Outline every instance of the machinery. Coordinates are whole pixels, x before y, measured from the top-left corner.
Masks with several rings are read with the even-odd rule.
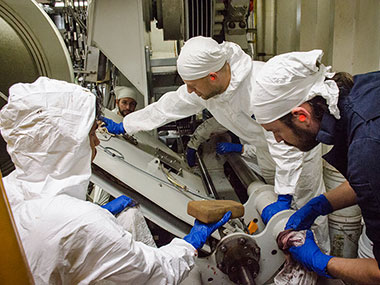
[[[218,196],[217,190],[210,188],[205,178],[194,173],[187,165],[180,156],[150,134],[141,132],[133,136],[112,136],[100,129],[97,134],[101,142],[94,162],[92,181],[114,196],[118,196],[124,194],[133,198],[139,202],[145,217],[176,236],[183,237],[189,232],[195,219],[186,213],[187,203],[196,200],[210,200]],[[247,186],[247,191],[249,198],[244,205],[245,213],[242,219],[231,220],[220,233],[214,233],[212,241],[203,247],[202,252],[195,268],[184,284],[204,284],[208,283],[221,284],[264,284],[270,280],[284,262],[284,255],[278,248],[276,241],[277,236],[283,229],[288,218],[293,211],[283,211],[274,216],[266,226],[262,223],[260,214],[265,206],[275,201],[276,197],[273,191],[273,186],[263,183],[237,155],[228,158],[234,167],[243,184]],[[257,225],[257,231],[252,235],[247,232],[247,224],[252,222]],[[120,117],[106,110],[104,115],[116,121],[121,121]]]
[[[350,1],[348,10],[346,1],[273,1],[251,0],[123,0],[88,0],[0,0],[1,65],[0,108],[6,103],[8,88],[16,82],[32,82],[41,75],[74,83],[74,74],[79,83],[92,89],[105,83],[104,94],[108,103],[113,102],[110,91],[116,83],[135,87],[140,93],[138,109],[155,101],[164,93],[175,89],[182,83],[176,71],[176,58],[184,41],[197,35],[210,36],[220,42],[224,40],[236,42],[253,58],[265,60],[278,53],[294,50],[308,50],[321,47],[326,53],[325,64],[334,66],[334,70],[344,70],[355,74],[378,69],[378,62],[372,59],[379,55],[378,24],[378,3],[374,1]],[[187,166],[181,154],[173,151],[157,139],[157,134],[140,133],[132,137],[113,137],[106,133],[98,133],[101,143],[98,149],[98,155],[93,165],[93,181],[114,196],[125,194],[140,202],[145,217],[175,236],[182,237],[189,232],[194,221],[186,212],[187,202],[196,200],[229,199],[239,201],[239,196],[223,175],[223,164],[227,161],[248,198],[244,204],[245,212],[243,218],[230,221],[220,232],[216,232],[202,250],[195,268],[183,284],[267,284],[282,265],[284,258],[276,243],[276,236],[283,228],[292,211],[284,211],[274,216],[265,227],[262,222],[260,215],[264,207],[276,199],[271,186],[263,183],[238,155],[216,156],[212,148],[204,148],[203,155],[198,157],[199,173],[195,172]],[[41,4],[53,6],[59,4],[70,13],[58,16],[64,9],[57,11],[56,26],[60,23],[68,27],[58,29],[41,8]],[[0,138],[0,165],[4,176],[13,170],[12,163],[7,155],[4,141]],[[158,57],[157,47],[162,45],[170,52]],[[247,225],[252,222],[258,229],[252,234],[247,231]],[[162,43],[157,44],[156,29],[162,33]],[[175,127],[188,130],[187,122],[183,125],[175,123]],[[117,70],[116,81],[110,74],[110,69]],[[346,231],[339,229],[344,235],[338,235],[340,246]],[[347,29],[347,22],[354,32],[341,34]],[[80,5],[81,14],[74,10],[75,3]],[[113,114],[106,111],[105,115],[117,121]],[[170,130],[172,126],[165,126],[165,131]],[[365,54],[361,50],[371,50]]]
[[[179,48],[182,40],[198,35],[212,36],[220,41],[225,40],[235,41],[252,54],[253,50],[246,36],[253,33],[252,21],[248,21],[250,10],[250,1],[245,0],[179,1],[164,1],[114,0],[111,6],[107,0],[91,1],[88,22],[88,42],[102,52],[131,84],[139,90],[144,106],[157,98],[153,95],[154,67],[175,66],[175,59],[154,60],[151,56],[149,33],[151,19],[156,19],[158,28],[163,28],[165,39],[175,40]],[[101,141],[93,168],[92,182],[98,185],[114,196],[127,195],[140,202],[145,217],[175,236],[182,237],[189,232],[195,220],[186,211],[188,202],[196,200],[229,199],[239,200],[232,186],[221,190],[214,179],[215,175],[210,169],[206,151],[199,159],[200,173],[195,173],[189,168],[181,155],[173,151],[151,134],[139,133],[132,137],[116,136],[98,132]],[[292,211],[284,211],[274,216],[265,227],[260,216],[263,207],[276,200],[272,186],[264,184],[247,166],[239,156],[230,155],[227,160],[245,188],[249,198],[244,205],[245,213],[242,218],[230,221],[220,232],[216,232],[202,250],[196,266],[183,284],[266,284],[285,261],[276,244],[277,234],[282,230]],[[58,30],[36,2],[21,0],[0,0],[0,27],[6,40],[2,43],[4,62],[11,60],[12,65],[2,64],[2,106],[5,102],[9,86],[16,82],[31,82],[41,75],[73,82],[73,73],[70,57]],[[247,233],[247,225],[252,222],[258,227],[254,234]],[[105,116],[118,121],[114,114],[106,110]],[[217,162],[223,165],[224,158]],[[174,76],[169,72],[164,75]]]
[[[241,0],[221,1],[217,0],[205,1],[172,1],[168,0],[146,1],[114,1],[111,6],[106,0],[95,0],[89,6],[88,29],[88,42],[103,53],[141,94],[146,105],[157,99],[154,83],[158,81],[171,81],[175,75],[176,58],[154,59],[152,49],[154,39],[151,33],[151,21],[155,18],[157,27],[164,30],[162,35],[165,40],[173,40],[178,51],[182,41],[197,35],[211,36],[220,41],[227,40],[237,42],[249,53],[254,53],[251,43],[254,31],[250,1]],[[183,237],[190,231],[195,219],[186,213],[188,202],[196,200],[225,199],[239,200],[232,186],[221,191],[217,181],[219,177],[210,168],[209,158],[215,162],[215,150],[210,148],[210,153],[204,152],[198,159],[200,173],[196,173],[188,167],[181,155],[173,151],[155,137],[147,133],[138,133],[132,137],[121,136],[113,137],[106,133],[98,133],[101,143],[94,163],[92,181],[112,195],[117,196],[124,194],[133,198],[140,203],[144,216],[175,236]],[[261,220],[261,213],[264,207],[276,200],[273,187],[262,182],[238,155],[230,155],[227,159],[234,172],[247,192],[248,200],[244,205],[245,213],[241,220],[235,219],[228,223],[222,231],[213,234],[213,239],[203,248],[195,268],[183,284],[264,284],[270,281],[284,262],[284,255],[278,248],[276,241],[278,233],[283,230],[291,211],[284,211],[274,216],[265,227]],[[247,225],[251,222],[257,226],[256,232],[252,235],[247,232]],[[105,116],[118,122],[122,119],[106,110]],[[223,165],[225,158],[218,157],[215,164]],[[155,80],[158,73],[166,76]],[[220,184],[229,184],[225,178]],[[156,70],[166,68],[164,72]]]
[[[213,37],[220,42],[224,40],[236,42],[251,55],[255,54],[253,40],[255,32],[252,7],[254,1],[244,0],[231,0],[227,1],[219,0],[187,0],[179,1],[173,0],[113,1],[112,6],[105,0],[90,1],[88,9],[88,44],[99,49],[143,96],[145,105],[152,102],[165,92],[171,90],[167,88],[160,92],[154,90],[159,81],[175,81],[176,69],[176,57],[180,51],[181,43],[191,37],[200,35]],[[175,53],[167,53],[157,59],[155,49],[160,49],[164,46],[166,51],[175,49]],[[158,32],[162,33],[162,38],[158,39],[154,34]],[[167,78],[156,78],[163,74]],[[165,46],[164,41],[172,43]]]
[[[1,49],[1,63],[0,72],[2,79],[0,86],[0,91],[7,96],[8,88],[13,84],[19,82],[31,82],[40,76],[46,76],[71,82],[73,81],[73,70],[69,55],[57,28],[37,3],[33,1],[15,0],[16,1],[0,0],[0,29],[2,40],[0,47]]]

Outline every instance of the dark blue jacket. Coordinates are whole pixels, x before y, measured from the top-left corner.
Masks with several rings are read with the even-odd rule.
[[[323,157],[344,175],[356,193],[358,205],[360,206],[367,229],[367,234],[374,244],[374,253],[377,261],[380,265],[380,71],[366,74],[358,75],[354,77],[354,85],[348,96],[342,96],[342,91],[340,96],[338,106],[340,111],[341,119],[337,120],[329,114],[325,114],[321,123],[321,128],[317,136],[317,140],[326,144],[334,145],[333,149]]]

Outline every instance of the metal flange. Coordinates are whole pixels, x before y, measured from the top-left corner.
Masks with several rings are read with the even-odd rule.
[[[224,273],[228,275],[231,281],[238,284],[255,284],[254,280],[257,276],[260,270],[259,262],[260,258],[260,249],[257,245],[254,239],[251,238],[245,234],[233,234],[235,235],[228,236],[221,240],[216,249],[216,257],[217,267]]]

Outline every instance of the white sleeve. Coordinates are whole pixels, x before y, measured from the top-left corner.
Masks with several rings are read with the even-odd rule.
[[[85,253],[76,272],[76,276],[86,276],[86,280],[82,280],[80,284],[88,284],[94,281],[105,280],[111,281],[117,284],[178,284],[188,275],[189,271],[193,268],[196,256],[196,250],[192,245],[181,239],[175,238],[167,245],[160,248],[151,247],[143,243],[134,241],[131,234],[123,229],[113,218],[98,211],[91,211],[93,216],[88,219],[84,218],[87,222],[81,226],[81,230],[75,233],[75,243],[71,243],[70,252],[73,256],[66,258],[74,261],[80,251],[78,245],[83,244]],[[89,219],[93,221],[89,223]]]
[[[242,155],[243,157],[252,158],[256,157],[256,147],[254,145],[246,143],[244,143],[243,146],[243,151]]]
[[[223,126],[213,117],[211,117],[203,122],[202,124],[198,126],[196,130],[194,132],[187,146],[194,149],[198,149],[199,146],[204,142],[210,138],[213,133],[217,134],[226,132],[228,130]]]
[[[169,92],[165,94],[156,102],[151,104],[140,110],[134,112],[124,117],[123,121],[123,125],[126,132],[131,135],[140,131],[149,131],[157,128],[170,122],[184,118],[197,113],[203,109],[202,99],[199,98],[196,94],[187,92],[186,85],[183,85],[175,91]]]
[[[294,195],[298,183],[300,179],[303,166],[303,161],[306,154],[296,148],[287,145],[283,142],[278,143],[275,139],[273,133],[271,132],[264,131],[268,144],[269,151],[272,157],[276,164],[276,168],[274,188],[275,193],[283,195],[287,194]]]

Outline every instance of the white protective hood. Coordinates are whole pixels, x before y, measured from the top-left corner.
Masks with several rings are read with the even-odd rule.
[[[15,205],[19,201],[49,197],[61,194],[65,194],[81,199],[85,198],[86,190],[91,173],[91,152],[89,140],[89,132],[95,120],[95,96],[88,90],[76,85],[40,76],[33,84],[16,84],[10,87],[8,104],[4,106],[0,112],[0,131],[6,142],[8,151],[16,168],[10,175],[13,182],[20,184],[14,189],[19,189],[19,193],[8,193],[11,204]]]
[[[36,82],[29,84],[17,84],[11,87],[9,102],[0,112],[0,129],[8,145],[8,149],[17,169],[3,179],[17,227],[34,280],[36,284],[95,284],[101,280],[111,281],[111,284],[177,284],[184,279],[194,264],[195,251],[192,245],[181,239],[175,239],[168,245],[158,249],[133,240],[132,236],[114,216],[106,210],[93,203],[84,201],[86,191],[91,172],[91,154],[89,133],[95,119],[95,108],[96,98],[92,93],[80,86],[46,78],[39,78]]]
[[[227,62],[229,63],[231,72],[231,78],[227,89],[223,93],[213,97],[206,101],[205,102],[206,105],[210,104],[213,105],[215,101],[224,101],[233,100],[230,104],[236,104],[236,98],[232,98],[232,95],[236,97],[240,95],[237,89],[238,89],[251,73],[254,68],[253,67],[254,62],[252,61],[251,57],[246,54],[237,44],[229,42],[224,42],[220,45],[227,55]],[[250,97],[246,95],[248,94],[243,94],[244,97]],[[261,63],[257,64],[261,67]],[[208,107],[210,111],[210,107]]]
[[[194,37],[188,40],[183,47],[177,61],[177,70],[183,80],[194,80],[206,77],[209,73],[218,71],[225,65],[228,54],[224,48],[224,44],[219,44],[211,38],[199,36],[198,37]]]
[[[339,119],[339,110],[337,106],[339,94],[339,90],[336,84],[333,80],[324,80],[327,78],[332,78],[335,74],[330,72],[331,67],[327,67],[320,63],[323,55],[322,50],[314,50],[307,52],[295,52],[287,53],[273,57],[265,64],[256,79],[251,103],[257,122],[261,124],[266,124],[274,121],[289,113],[294,108],[311,99],[316,96],[322,96],[326,101],[329,107],[330,113]],[[319,67],[316,66],[319,62]]]
[[[116,94],[116,99],[129,98],[133,99],[133,100],[137,101],[137,92],[134,88],[125,86],[117,86],[114,88],[115,96]]]

